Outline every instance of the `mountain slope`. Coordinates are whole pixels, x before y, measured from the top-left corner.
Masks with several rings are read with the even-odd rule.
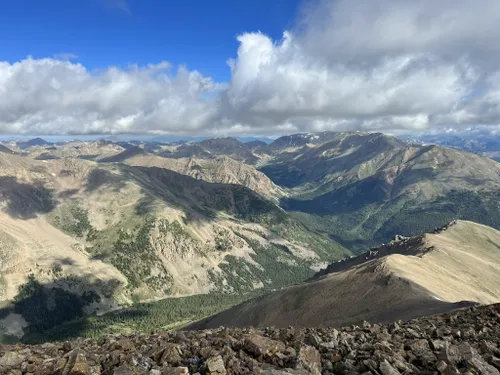
[[[232,326],[272,326],[285,327],[289,325],[305,326],[358,324],[364,320],[375,322],[386,322],[446,311],[464,305],[461,301],[486,304],[500,302],[500,231],[471,222],[459,221],[442,231],[414,238],[404,238],[363,255],[354,260],[349,260],[330,267],[331,273],[310,282],[265,295],[194,324],[190,328],[207,328],[221,325]]]
[[[184,296],[211,292],[244,293],[259,289],[281,288],[305,280],[330,261],[341,258],[350,252],[327,237],[310,231],[276,205],[259,194],[241,185],[206,182],[162,168],[129,166],[124,164],[96,162],[73,157],[38,161],[38,152],[28,156],[0,154],[0,294],[0,302],[13,302],[8,314],[18,314],[39,331],[60,323],[49,310],[42,310],[36,317],[28,307],[40,300],[45,309],[55,297],[60,299],[61,319],[66,320],[81,316],[85,312],[103,312],[129,303],[174,296]]]
[[[138,155],[130,158],[125,161],[126,164],[134,166],[159,167],[168,169],[191,177],[209,182],[232,184],[238,184],[246,187],[268,198],[275,199],[285,196],[284,190],[277,186],[265,175],[257,170],[253,167],[225,156],[209,159],[182,158],[178,159],[166,158],[148,154],[149,155]]]
[[[317,144],[308,143],[301,148],[279,152],[259,168],[278,185],[288,188],[289,196],[282,199],[281,206],[286,210],[295,212],[297,217],[314,230],[326,232],[346,246],[358,251],[387,241],[396,234],[413,235],[441,226],[454,219],[474,220],[500,229],[500,207],[499,203],[500,165],[491,159],[445,147],[414,145],[382,134],[348,133],[333,133],[327,141]]]
[[[10,154],[15,154],[15,152],[6,146],[2,144],[0,144],[0,152]]]

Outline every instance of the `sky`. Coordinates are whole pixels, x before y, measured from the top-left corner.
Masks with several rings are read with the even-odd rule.
[[[497,133],[500,125],[500,1],[496,0],[241,0],[183,1],[137,0],[18,0],[5,2],[0,13],[0,133],[32,135],[140,134],[184,136],[273,136],[287,133],[332,130],[344,131],[435,132],[440,129],[457,132],[479,126]]]

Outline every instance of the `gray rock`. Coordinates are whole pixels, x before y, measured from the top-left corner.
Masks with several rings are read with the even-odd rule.
[[[380,371],[383,375],[400,375],[400,372],[393,367],[391,365],[387,360],[383,360],[385,361],[381,362],[379,367]]]
[[[129,367],[125,365],[123,365],[118,367],[113,370],[113,375],[140,375],[140,373],[138,371],[134,370]]]
[[[301,370],[306,370],[313,374],[321,374],[322,369],[321,360],[321,356],[318,350],[311,346],[304,346],[300,348],[297,358],[296,369]]]
[[[500,358],[495,357],[491,357],[490,362],[490,364],[494,366],[495,367],[500,370]]]

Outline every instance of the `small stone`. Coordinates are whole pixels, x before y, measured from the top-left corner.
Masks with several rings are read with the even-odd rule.
[[[290,357],[296,357],[297,354],[295,349],[292,347],[287,347],[285,350],[284,354]]]
[[[428,365],[436,360],[436,356],[431,350],[427,340],[423,339],[419,339],[410,343],[409,347],[411,351],[415,356],[421,360],[424,365]]]
[[[176,367],[174,371],[174,375],[189,375],[189,371],[187,367]]]
[[[340,332],[336,329],[332,329],[331,332],[333,341],[338,341],[339,333]]]
[[[170,366],[171,365],[175,366],[180,364],[182,360],[180,346],[176,344],[170,343],[168,343],[164,345],[163,353],[160,360],[160,364],[167,362]]]
[[[122,339],[118,341],[117,341],[114,346],[114,349],[118,349],[124,351],[130,351],[135,349],[135,346],[133,342],[129,339]]]
[[[396,359],[393,364],[395,368],[399,370],[404,372],[408,370],[408,365],[402,361],[398,359]]]
[[[314,346],[319,347],[322,343],[322,339],[315,333],[310,333],[308,336],[308,341]]]
[[[140,373],[138,371],[134,370],[129,367],[125,365],[123,365],[113,369],[113,375],[140,375]]]
[[[442,361],[437,362],[436,367],[437,370],[441,373],[443,373],[446,369],[448,366],[445,361],[440,360]]]
[[[385,361],[381,362],[379,367],[380,371],[383,375],[400,375],[400,372],[391,366],[389,362],[387,360],[383,360]]]
[[[131,358],[131,363],[139,372],[143,373],[147,373],[147,371],[153,367],[153,361],[152,359],[148,357],[144,357],[139,354],[139,355],[135,356]]]
[[[437,351],[441,351],[444,347],[446,342],[442,340],[434,340],[432,341],[431,342],[431,346],[433,350]]]
[[[27,365],[26,370],[27,372],[34,373],[37,368],[37,365],[33,364],[35,363],[31,363]]]
[[[471,360],[467,361],[468,365],[473,368],[477,369],[481,375],[500,375],[500,374],[499,370],[486,362],[482,357],[478,355],[479,356],[474,356]]]
[[[425,355],[431,351],[428,343],[426,339],[422,339],[414,341],[408,345],[413,354],[417,357],[421,357]]]
[[[226,374],[226,371],[223,359],[221,355],[220,355],[209,358],[206,363],[207,373],[211,375],[217,375]]]
[[[489,354],[497,356],[495,357],[500,357],[500,349],[494,344],[485,340],[482,340],[480,343],[479,347],[482,354]]]
[[[266,368],[267,369],[258,368],[255,372],[256,375],[311,375],[306,371],[302,370],[298,370],[287,368],[282,369]]]
[[[34,372],[34,375],[52,375],[54,372],[54,363],[52,362],[46,362],[39,366],[38,366]]]
[[[58,355],[58,349],[56,345],[51,343],[46,343],[41,346],[46,354],[51,357],[54,357]]]
[[[490,361],[490,364],[494,366],[495,367],[500,370],[500,359],[496,357],[492,357]]]
[[[342,359],[342,358],[341,354],[337,352],[338,353],[333,353],[330,358],[331,362],[334,363],[340,362]]]
[[[60,375],[62,374],[68,360],[66,359],[68,358],[60,358],[55,362],[54,367],[54,375]]]
[[[460,374],[460,373],[457,368],[453,365],[447,365],[446,369],[442,372],[441,371],[441,375],[456,375]]]
[[[82,350],[77,348],[69,352],[64,356],[68,358],[68,360],[65,367],[63,371],[63,375],[91,375],[91,371],[90,367],[87,362],[86,353]]]

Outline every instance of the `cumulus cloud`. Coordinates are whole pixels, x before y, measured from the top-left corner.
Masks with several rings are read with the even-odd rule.
[[[165,62],[144,67],[131,66],[127,71],[113,67],[100,72],[89,72],[84,66],[66,61],[51,59],[42,59],[36,60],[29,58],[14,64],[0,63],[0,130],[5,133],[78,134],[121,133],[201,131],[209,124],[217,109],[216,98],[205,97],[217,92],[219,86],[210,79],[195,71],[190,71],[180,66],[175,72],[171,72],[169,64]]]
[[[499,126],[500,119],[500,45],[495,42],[500,32],[500,2],[496,0],[397,0],[318,0],[307,3],[295,28],[284,32],[282,40],[276,41],[261,33],[245,33],[238,36],[239,46],[236,57],[229,60],[231,79],[226,83],[219,83],[185,67],[173,68],[167,63],[121,69],[113,67],[100,71],[89,71],[83,66],[65,59],[27,59],[13,64],[0,62],[0,131],[14,133],[158,133],[196,135],[207,134],[274,134],[301,131],[340,130],[374,130],[397,131],[434,129],[438,127],[465,127],[473,125]]]

